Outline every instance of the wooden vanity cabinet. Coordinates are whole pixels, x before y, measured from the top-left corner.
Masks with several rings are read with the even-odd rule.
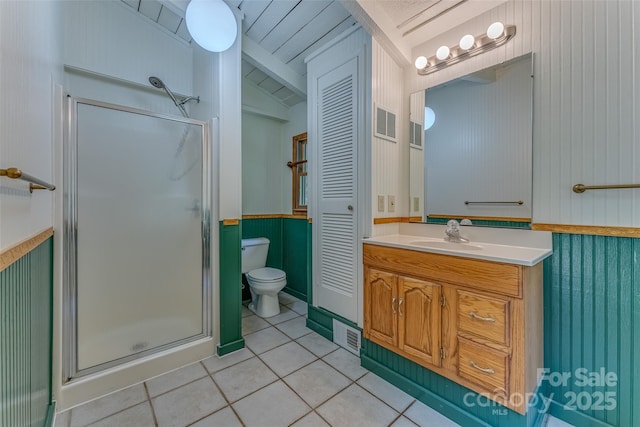
[[[365,271],[366,285],[364,291],[366,300],[372,303],[365,305],[365,336],[372,340],[388,347],[400,349],[414,360],[424,364],[440,365],[440,312],[439,308],[440,300],[440,286],[433,283],[396,275],[368,267]]]
[[[538,383],[537,367],[543,367],[542,316],[542,264],[530,267],[374,245],[364,244],[364,337],[460,384],[499,402],[520,413],[525,414],[528,401],[525,394],[534,392]]]

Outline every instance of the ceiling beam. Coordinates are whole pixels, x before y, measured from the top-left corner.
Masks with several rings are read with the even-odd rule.
[[[248,37],[244,35],[242,37],[242,50],[244,55],[244,59],[278,82],[287,87],[298,95],[306,98],[307,86],[306,78],[299,74],[289,66],[281,61]]]
[[[412,63],[411,48],[404,39],[402,33],[398,29],[389,16],[378,4],[378,2],[369,0],[339,0],[344,7],[376,40],[400,66],[405,66]]]

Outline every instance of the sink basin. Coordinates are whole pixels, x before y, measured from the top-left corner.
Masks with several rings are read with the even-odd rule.
[[[413,245],[435,249],[456,250],[461,251],[478,250],[482,250],[482,247],[468,243],[456,243],[445,241],[435,241],[422,240],[410,242]]]

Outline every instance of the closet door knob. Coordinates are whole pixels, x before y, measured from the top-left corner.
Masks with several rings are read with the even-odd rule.
[[[353,211],[353,206],[352,205],[348,205],[347,209],[350,211]]]

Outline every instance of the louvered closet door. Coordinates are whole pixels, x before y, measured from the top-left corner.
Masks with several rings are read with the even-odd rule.
[[[355,58],[318,78],[317,90],[318,110],[318,169],[317,198],[318,208],[315,220],[318,230],[318,240],[315,246],[318,254],[317,305],[356,322],[357,310],[357,207],[356,187],[357,143],[357,81],[358,59]]]

